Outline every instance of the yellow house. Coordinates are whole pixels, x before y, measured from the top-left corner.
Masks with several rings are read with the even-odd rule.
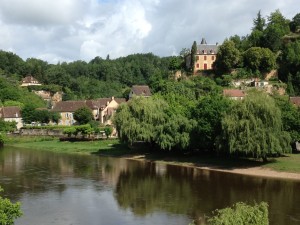
[[[207,44],[206,39],[205,41],[204,37],[199,45],[197,45],[197,50],[195,56],[195,61],[193,70],[195,74],[197,71],[212,70],[213,68],[213,63],[215,62],[218,50],[218,44]],[[189,54],[186,58],[186,67],[190,69],[191,69],[191,54]]]
[[[93,114],[94,120],[98,121],[103,124],[111,124],[111,118],[120,104],[126,102],[126,98],[116,98],[112,97],[110,98],[102,98],[94,100],[69,101],[63,101],[59,102],[55,105],[51,111],[60,113],[61,118],[59,122],[59,125],[72,125],[76,122],[74,118],[74,112],[80,108],[85,107],[89,108]]]

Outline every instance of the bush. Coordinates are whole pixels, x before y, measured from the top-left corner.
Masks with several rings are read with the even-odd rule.
[[[264,202],[259,203],[261,204],[256,204],[253,206],[251,206],[241,202],[237,203],[231,207],[219,210],[217,210],[213,213],[216,215],[208,219],[208,225],[233,225],[231,224],[238,225],[267,225],[269,224],[268,213],[268,204]]]
[[[11,203],[9,199],[5,198],[2,198],[0,195],[0,224],[7,225],[12,225],[14,224],[14,220],[18,218],[22,215],[22,213],[20,209],[20,203]],[[0,186],[0,192],[4,191],[3,190]]]

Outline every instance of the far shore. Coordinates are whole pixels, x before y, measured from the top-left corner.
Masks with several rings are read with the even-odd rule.
[[[221,166],[213,165],[202,164],[192,163],[183,163],[174,161],[154,160],[154,162],[158,163],[162,163],[171,165],[175,165],[195,168],[203,170],[214,171],[228,173],[244,175],[248,176],[261,177],[271,178],[282,179],[299,180],[300,182],[300,173],[284,172],[272,170],[272,169],[261,166],[250,167],[244,168],[229,168],[231,169],[218,168]],[[131,156],[126,156],[122,157],[125,158],[129,160],[144,161],[153,161],[151,160],[147,160],[144,155],[135,155]]]
[[[300,154],[288,154],[278,158],[272,159],[267,163],[263,163],[259,161],[253,160],[234,158],[225,158],[209,156],[191,156],[175,155],[162,153],[151,153],[144,151],[128,149],[125,145],[121,144],[117,139],[111,140],[105,140],[89,142],[61,142],[57,139],[50,138],[26,137],[21,138],[10,138],[7,144],[7,146],[49,151],[60,153],[79,154],[90,154],[104,156],[120,157],[132,160],[147,161],[159,163],[165,163],[171,165],[175,165],[196,168],[204,170],[223,172],[250,176],[263,177],[282,179],[300,180]]]

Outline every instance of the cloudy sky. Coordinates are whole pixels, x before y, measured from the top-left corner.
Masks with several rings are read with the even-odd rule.
[[[89,61],[97,56],[104,58],[109,54],[111,58],[115,58],[135,53],[145,53],[150,52],[160,56],[177,55],[183,47],[189,48],[194,40],[199,42],[204,36],[208,43],[222,43],[225,38],[235,34],[242,35],[248,34],[252,26],[253,19],[260,9],[264,17],[279,8],[286,18],[291,19],[300,11],[298,0],[0,0],[0,49],[13,52],[25,59],[32,57],[39,58],[50,62],[82,60]]]

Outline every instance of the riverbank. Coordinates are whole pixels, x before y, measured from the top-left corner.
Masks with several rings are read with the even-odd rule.
[[[169,164],[189,167],[193,167],[206,170],[240,174],[254,176],[269,177],[287,179],[293,179],[300,180],[300,154],[288,154],[282,157],[272,159],[267,163],[263,163],[259,161],[244,159],[216,157],[204,155],[198,156],[177,154],[177,155],[166,153],[150,153],[145,151],[133,150],[122,144],[117,140],[101,140],[89,142],[60,142],[58,139],[46,137],[42,138],[43,137],[22,137],[18,138],[9,138],[6,145],[14,147],[20,147],[33,149],[50,151],[59,153],[80,154],[94,154],[106,156],[121,157],[133,160],[154,161],[160,163],[165,163]]]

